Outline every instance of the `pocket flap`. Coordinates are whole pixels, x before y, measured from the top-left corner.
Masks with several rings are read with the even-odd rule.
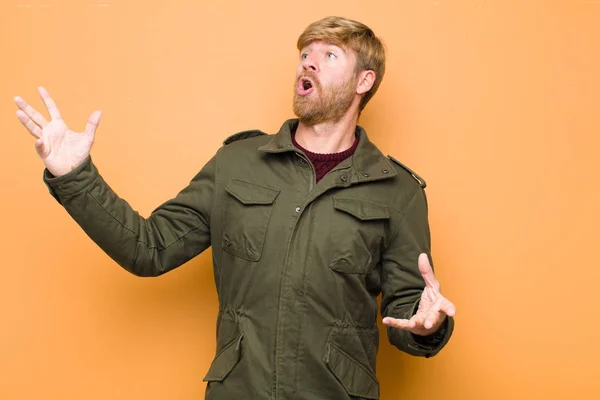
[[[329,369],[343,386],[348,394],[366,399],[371,399],[375,400],[379,399],[379,384],[376,378],[370,370],[361,364],[333,343],[329,343],[325,356],[325,361]]]
[[[335,209],[345,212],[361,220],[370,220],[389,219],[390,217],[388,208],[384,206],[367,201],[353,198],[335,197],[333,200]]]
[[[226,188],[226,191],[244,204],[262,204],[266,205],[274,202],[280,191],[275,189],[250,183],[236,179],[232,179]]]
[[[243,338],[243,332],[239,337],[228,344],[216,355],[210,367],[208,372],[202,381],[223,381],[238,363],[240,359],[241,351],[241,342]]]

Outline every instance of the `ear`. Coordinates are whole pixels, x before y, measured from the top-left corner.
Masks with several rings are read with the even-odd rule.
[[[373,87],[376,77],[376,73],[372,70],[364,70],[359,73],[358,77],[357,94],[363,94],[369,91]]]

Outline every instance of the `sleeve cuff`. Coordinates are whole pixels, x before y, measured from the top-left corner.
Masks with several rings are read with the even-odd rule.
[[[412,334],[413,339],[419,346],[433,349],[440,345],[443,341],[447,330],[448,329],[449,317],[447,317],[441,327],[434,333],[428,336],[424,336]]]
[[[387,327],[390,342],[400,349],[412,355],[421,356],[428,358],[432,357],[439,353],[445,346],[449,340],[453,332],[454,326],[454,319],[448,316],[443,324],[438,331],[431,335],[425,336],[420,336],[404,330]],[[389,316],[407,319],[411,318],[418,309],[419,303],[418,299],[411,307],[410,305],[402,310],[397,310]]]
[[[61,204],[61,199],[63,199],[76,194],[88,187],[98,175],[98,171],[93,164],[90,156],[88,156],[83,163],[70,172],[57,178],[45,168],[43,175],[43,180],[52,196]]]

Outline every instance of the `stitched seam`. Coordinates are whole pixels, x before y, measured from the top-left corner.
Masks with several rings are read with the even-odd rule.
[[[89,186],[92,186],[95,182],[97,178],[93,178],[95,179],[88,185],[73,193],[67,194],[69,193],[60,193],[64,191],[60,187],[59,189],[58,184],[56,187],[52,187],[52,188],[62,201],[63,200],[67,200],[76,196],[84,192],[89,191]]]
[[[369,200],[356,198],[335,196],[333,199],[340,199],[344,200],[345,199],[354,200],[358,201],[373,204],[382,207],[390,209],[396,211],[401,214],[403,214],[402,209],[393,205],[385,204],[383,204]]]
[[[213,214],[213,210],[216,198],[216,194],[217,182],[216,182],[218,174],[217,175],[218,167],[218,159],[219,158],[215,157],[215,167],[213,179],[213,196],[210,209],[210,214],[207,220],[207,224],[209,228],[209,232],[210,231],[210,227],[211,219]],[[217,151],[219,154],[222,148]]]
[[[121,222],[121,221],[114,216],[104,207],[100,203],[94,196],[89,189],[86,189],[87,194],[93,199],[95,203],[120,225],[123,228],[133,234],[136,238],[138,242],[144,244],[147,248],[152,249],[157,249],[158,251],[162,251],[167,249],[174,244],[178,242],[190,233],[198,229],[201,225],[197,225],[179,237],[171,243],[161,248],[157,247],[159,246],[150,245],[146,242],[140,239],[140,236]]]
[[[257,184],[255,183],[243,180],[242,179],[232,178],[232,182],[239,182],[247,184],[251,186],[254,186],[266,189],[269,191],[275,192],[279,193],[280,191],[271,187]]]
[[[406,214],[401,212],[402,216],[399,222],[398,221],[398,226],[391,237],[387,244],[385,246],[387,251],[387,248],[393,241],[397,235],[401,227],[404,223],[405,217],[406,219]],[[410,205],[414,200],[418,191],[414,191],[413,195],[407,204],[407,206],[411,206]]]
[[[351,197],[339,196],[335,196],[334,199],[346,200],[357,201],[372,204],[377,205],[384,208],[393,208],[388,205],[360,198]]]
[[[367,221],[371,220],[375,220],[388,219],[390,218],[389,214],[384,215],[382,214],[376,216],[372,216],[366,215],[363,213],[356,213],[352,210],[349,208],[339,205],[338,205],[334,207],[336,208],[352,215],[359,217],[359,219]]]

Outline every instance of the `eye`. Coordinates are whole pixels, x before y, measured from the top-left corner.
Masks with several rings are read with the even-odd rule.
[[[302,53],[300,57],[302,60],[306,59],[308,56],[308,54],[304,53]]]
[[[327,55],[328,58],[334,60],[332,59],[337,59],[337,57],[334,53],[330,52],[328,52]]]

